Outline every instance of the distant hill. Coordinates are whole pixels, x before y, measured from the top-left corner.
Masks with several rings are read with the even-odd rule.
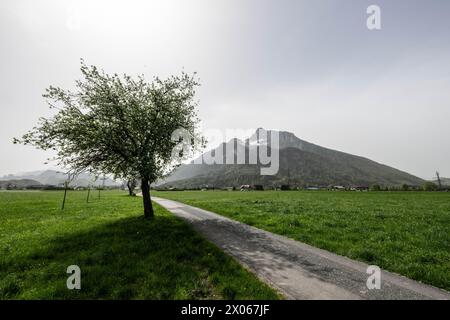
[[[41,184],[45,185],[56,186],[62,185],[67,178],[68,177],[64,174],[55,170],[46,170],[42,171],[37,171],[29,172],[18,174],[11,174],[6,176],[0,177],[0,181],[11,180],[20,180],[27,179],[36,181]],[[100,186],[103,184],[103,180],[101,178],[94,182],[94,176],[86,173],[82,173],[71,182],[71,186],[76,186],[85,187],[89,184],[96,186]],[[118,186],[122,184],[113,180],[108,177],[105,181],[105,186]]]
[[[11,180],[0,180],[0,189],[19,189],[33,187],[41,186],[43,185],[39,182],[35,180],[27,179],[15,179]]]
[[[180,166],[165,180],[160,181],[157,185],[163,187],[193,188],[202,187],[207,185],[220,188],[224,187],[239,186],[243,184],[258,184],[269,187],[285,184],[296,186],[322,186],[335,185],[352,186],[356,185],[363,186],[369,186],[375,184],[379,184],[383,186],[395,186],[404,184],[413,185],[422,185],[424,180],[402,171],[376,162],[366,158],[322,147],[297,138],[293,133],[281,131],[279,135],[280,168],[278,174],[273,176],[260,176],[260,165],[234,165],[220,164],[212,165],[192,163]],[[244,145],[247,154],[252,147],[248,139],[244,141],[233,139],[226,144],[236,151],[237,144]],[[259,129],[253,136],[259,133]]]
[[[440,178],[442,186],[444,186],[449,187],[450,185],[450,178]],[[438,181],[436,180],[432,181],[434,183],[437,185],[438,185]]]

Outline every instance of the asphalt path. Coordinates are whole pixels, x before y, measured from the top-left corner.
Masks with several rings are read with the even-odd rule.
[[[152,200],[192,225],[196,231],[237,260],[241,264],[277,290],[288,299],[444,299],[450,299],[450,293],[446,291],[412,280],[402,276],[381,270],[380,288],[368,289],[367,280],[372,275],[367,273],[367,264],[334,254],[324,250],[232,220],[212,212],[170,200],[154,197]]]

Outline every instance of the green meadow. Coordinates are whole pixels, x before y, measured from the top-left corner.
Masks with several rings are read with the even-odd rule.
[[[153,195],[172,199],[215,212],[250,225],[300,241],[345,256],[379,266],[385,269],[450,291],[450,193],[442,192],[358,192],[260,191],[245,192],[217,191],[168,191],[166,192],[154,192]]]
[[[99,198],[96,192],[92,192],[90,202],[86,203],[87,192],[72,191],[68,193],[65,211],[60,209],[63,193],[58,191],[39,192],[5,191],[0,193],[0,299],[278,299],[279,295],[232,259],[200,236],[185,223],[155,204],[155,217],[151,222],[143,219],[142,198],[128,196],[122,191],[104,191]],[[69,265],[78,265],[81,270],[81,290],[68,290],[66,284],[67,276],[66,270]]]

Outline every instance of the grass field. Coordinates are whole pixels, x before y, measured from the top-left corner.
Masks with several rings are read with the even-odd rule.
[[[242,222],[358,260],[377,265],[385,269],[402,274],[410,278],[450,290],[450,193],[426,192],[317,192],[295,191],[234,192],[224,191],[190,191],[172,192],[154,192],[153,195],[176,200],[215,212]]]
[[[93,193],[90,203],[86,203],[86,192],[69,192],[65,211],[60,210],[62,192],[0,192],[0,299],[198,299],[278,299],[277,294],[217,248],[196,234],[189,226],[157,205],[154,221],[143,220],[141,198],[132,198],[119,191],[103,192],[100,199]],[[76,264],[81,268],[81,290],[67,290],[67,266]]]

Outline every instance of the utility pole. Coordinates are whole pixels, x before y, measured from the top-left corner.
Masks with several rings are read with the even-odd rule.
[[[440,172],[436,171],[437,181],[438,181],[439,189],[442,189],[442,185],[439,173]]]

